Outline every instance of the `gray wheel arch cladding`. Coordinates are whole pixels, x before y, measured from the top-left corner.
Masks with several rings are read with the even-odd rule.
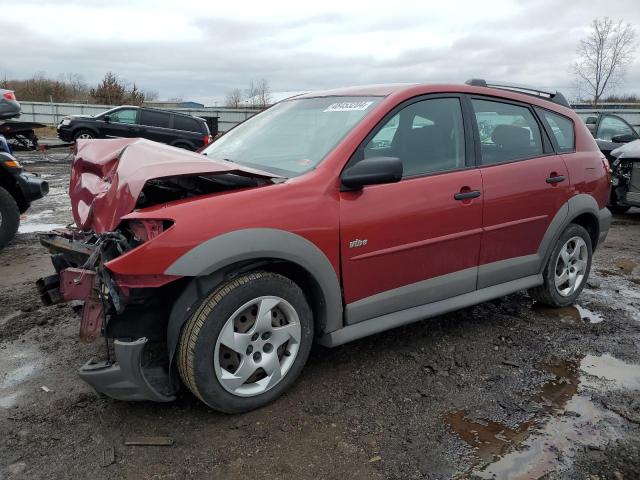
[[[295,263],[310,273],[319,285],[326,306],[325,332],[337,330],[343,326],[343,307],[341,290],[338,277],[331,263],[324,253],[312,242],[299,235],[282,230],[269,228],[252,228],[239,230],[214,237],[193,248],[179,258],[166,270],[165,274],[196,278],[186,288],[175,303],[170,316],[167,334],[167,346],[172,360],[182,327],[194,302],[204,294],[223,281],[223,277],[215,274],[238,262],[265,259],[278,259]]]

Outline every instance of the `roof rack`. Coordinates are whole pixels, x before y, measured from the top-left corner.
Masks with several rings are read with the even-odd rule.
[[[554,92],[547,90],[525,85],[501,82],[497,81],[488,81],[481,79],[474,78],[466,81],[465,84],[472,86],[476,86],[500,89],[522,93],[542,98],[563,106],[570,108],[570,106],[563,94],[558,91]]]

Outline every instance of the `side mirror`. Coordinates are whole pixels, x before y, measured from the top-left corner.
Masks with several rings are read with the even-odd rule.
[[[348,168],[342,173],[341,182],[345,190],[358,190],[367,185],[390,183],[397,182],[402,179],[403,169],[401,160],[396,157],[374,157],[364,159],[352,166]]]
[[[596,125],[597,121],[597,117],[593,116],[591,116],[586,118],[585,123],[588,125]]]
[[[617,143],[628,143],[635,140],[637,137],[633,135],[629,134],[619,134],[621,135],[616,135],[611,138],[612,142]]]
[[[106,114],[108,115],[104,115],[103,118],[105,122],[106,123],[110,123],[111,117],[110,119],[110,115]]]

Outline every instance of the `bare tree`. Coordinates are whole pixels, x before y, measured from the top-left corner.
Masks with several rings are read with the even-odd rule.
[[[242,100],[242,91],[238,88],[233,89],[233,90],[226,92],[225,97],[225,106],[232,108],[238,108]]]
[[[247,99],[252,107],[259,108],[265,108],[271,104],[271,91],[267,80],[263,78],[257,81],[251,81],[246,92]]]
[[[585,89],[593,99],[593,103],[597,105],[604,92],[609,88],[618,84],[624,76],[627,65],[633,61],[633,57],[635,42],[635,32],[633,26],[622,21],[614,22],[606,16],[604,19],[594,19],[591,25],[591,31],[589,35],[580,41],[578,52],[579,58],[573,66],[574,71],[578,78],[579,82],[583,84]]]

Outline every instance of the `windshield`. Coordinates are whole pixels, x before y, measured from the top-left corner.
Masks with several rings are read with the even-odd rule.
[[[288,177],[296,176],[315,168],[322,160],[359,121],[379,103],[381,97],[325,97],[317,98],[293,99],[277,104],[235,128],[204,149],[202,153],[216,159],[223,159]]]

